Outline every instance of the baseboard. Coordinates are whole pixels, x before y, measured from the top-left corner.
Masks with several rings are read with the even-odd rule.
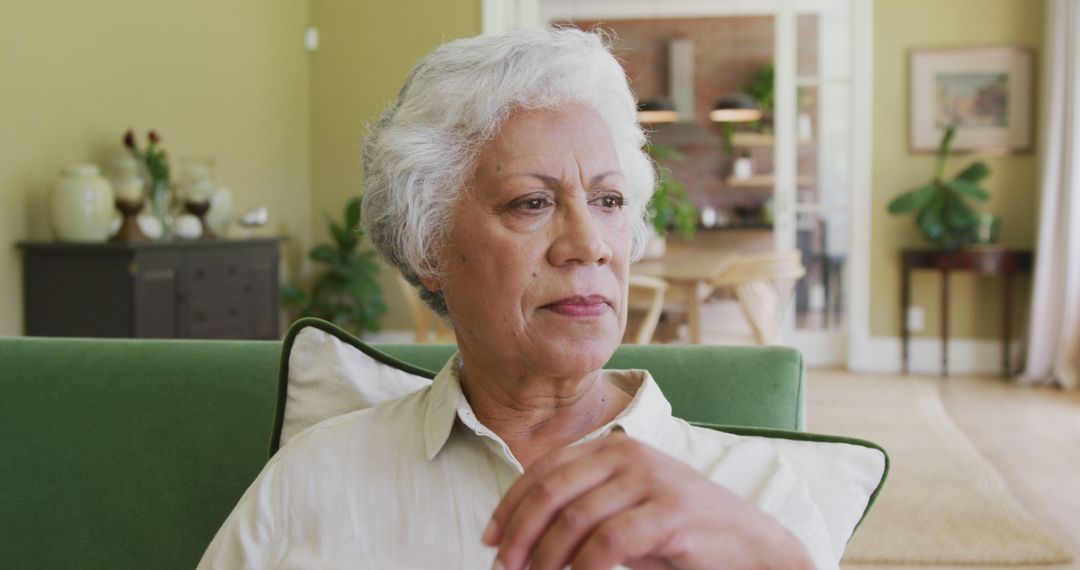
[[[1001,375],[1002,366],[1001,341],[964,339],[955,339],[948,342],[949,374],[976,374]],[[871,337],[849,356],[849,369],[854,372],[899,373],[901,369],[901,343],[899,337]],[[909,346],[909,369],[912,373],[937,375],[941,373],[941,340],[936,338],[919,337],[911,339]],[[1014,372],[1019,369],[1021,343],[1014,340],[1011,345],[1011,365]]]

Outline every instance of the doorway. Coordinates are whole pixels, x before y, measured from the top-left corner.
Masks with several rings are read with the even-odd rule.
[[[870,60],[872,56],[872,2],[849,0],[484,0],[485,33],[517,26],[565,23],[587,27],[600,24],[614,32],[626,49],[620,56],[629,67],[638,60],[657,59],[657,37],[693,37],[695,102],[690,121],[677,128],[656,131],[653,138],[681,143],[686,154],[699,162],[686,168],[688,189],[698,208],[716,212],[723,225],[700,226],[695,241],[707,247],[733,247],[748,251],[763,248],[784,251],[799,248],[806,273],[798,282],[783,326],[782,343],[801,349],[809,366],[847,365],[850,347],[867,334],[869,205],[870,179]],[[760,96],[762,76],[772,75],[770,99],[763,121],[730,129],[728,138],[701,136],[701,131],[719,132],[707,119],[709,105],[723,93],[752,90]],[[640,66],[628,72],[637,96],[672,95],[654,70]],[[748,159],[750,170],[733,171],[735,159]]]

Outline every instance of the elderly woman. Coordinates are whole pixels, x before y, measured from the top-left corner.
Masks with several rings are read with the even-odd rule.
[[[407,568],[600,569],[622,565],[635,568],[800,568],[837,566],[822,516],[788,462],[766,442],[693,427],[671,416],[669,405],[647,372],[601,370],[620,342],[626,322],[628,265],[641,253],[647,233],[643,211],[655,184],[652,164],[642,149],[645,139],[635,119],[635,102],[622,69],[597,34],[564,29],[522,31],[455,41],[439,47],[414,67],[395,102],[372,128],[364,147],[364,225],[382,256],[419,287],[425,300],[453,324],[459,350],[430,386],[383,405],[324,421],[297,437],[270,461],[216,536],[201,564],[208,568]]]

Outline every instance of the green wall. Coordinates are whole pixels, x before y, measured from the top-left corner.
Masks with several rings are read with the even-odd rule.
[[[216,157],[218,178],[233,189],[237,211],[260,204],[269,207],[272,219],[265,232],[287,236],[286,250],[292,269],[310,239],[310,180],[309,57],[302,47],[302,34],[310,19],[307,0],[176,0],[147,2],[143,0],[36,0],[32,2],[4,2],[0,7],[0,251],[0,335],[22,334],[21,258],[13,244],[22,239],[50,239],[45,210],[48,190],[61,164],[90,161],[106,164],[114,153],[121,152],[120,137],[129,126],[140,132],[157,128],[176,166],[182,157]]]
[[[921,184],[933,176],[934,156],[910,154],[907,149],[908,53],[911,48],[994,46],[1021,46],[1035,48],[1038,68],[1043,36],[1043,0],[879,0],[875,2],[874,113],[871,275],[871,335],[899,335],[899,250],[904,247],[925,245],[910,217],[899,218],[886,214],[887,203],[898,193]],[[1034,247],[1038,193],[1036,155],[1030,154],[990,158],[959,154],[950,164],[952,173],[979,157],[985,160],[993,173],[984,186],[992,196],[984,210],[1002,216],[1001,242],[1009,247],[1028,248]],[[957,274],[951,280],[950,337],[957,338],[999,339],[1001,322],[1000,305],[1001,286],[996,279]],[[912,304],[925,306],[927,319],[926,335],[937,335],[940,324],[939,278],[932,273],[921,273],[913,281]],[[1016,291],[1015,321],[1026,320],[1028,287],[1026,281]]]
[[[312,0],[312,22],[320,31],[321,47],[313,56],[311,66],[311,157],[312,173],[311,220],[313,239],[318,242],[330,240],[324,219],[324,212],[340,219],[343,206],[352,197],[360,193],[362,185],[359,151],[366,124],[374,121],[385,107],[393,101],[406,75],[419,58],[445,41],[478,34],[481,30],[481,0],[397,0],[393,2],[360,2],[352,0]],[[410,330],[413,324],[391,269],[385,269],[381,279],[390,311],[382,321],[383,329]]]

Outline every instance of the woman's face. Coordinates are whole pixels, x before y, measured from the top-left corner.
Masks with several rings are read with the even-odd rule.
[[[611,136],[598,113],[585,104],[571,104],[555,109],[520,111],[511,116],[481,152],[471,187],[464,191],[456,205],[440,278],[424,282],[443,291],[463,356],[502,366],[501,370],[562,376],[581,375],[601,368],[618,346],[625,326],[628,264],[631,241],[630,209],[622,207],[626,185]]]

